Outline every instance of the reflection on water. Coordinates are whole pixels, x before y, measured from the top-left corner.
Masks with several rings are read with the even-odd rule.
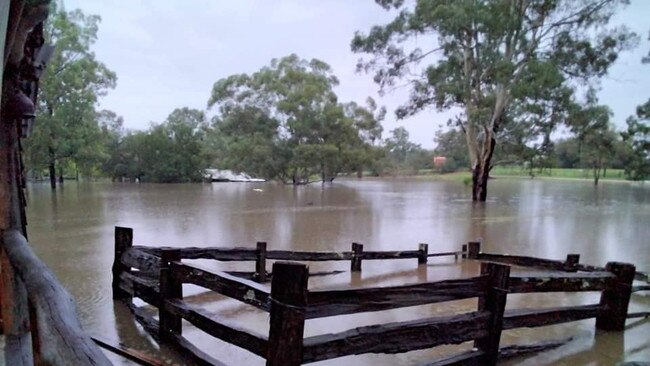
[[[650,270],[650,186],[603,182],[597,189],[588,182],[521,180],[496,180],[491,182],[489,203],[473,204],[468,198],[468,188],[459,183],[412,180],[365,180],[336,180],[333,185],[293,187],[273,184],[246,184],[224,183],[185,185],[112,184],[68,184],[52,193],[46,185],[36,184],[28,186],[28,207],[29,237],[37,252],[77,299],[83,325],[91,332],[144,350],[155,351],[156,347],[120,305],[114,305],[111,298],[111,266],[113,258],[113,229],[116,225],[134,227],[136,244],[162,246],[254,246],[256,241],[267,241],[270,249],[349,250],[351,242],[361,242],[367,250],[417,249],[418,243],[429,243],[429,252],[458,250],[462,243],[481,237],[486,251],[562,259],[569,253],[581,253],[581,262],[601,265],[612,260],[634,262],[640,270]],[[594,319],[557,326],[504,332],[502,343],[523,343],[548,338],[576,337],[572,343],[557,350],[507,364],[548,365],[610,365],[622,360],[650,360],[650,324],[646,321],[630,322],[626,334],[594,334]],[[478,267],[472,262],[456,262],[452,259],[434,259],[418,269],[415,260],[365,261],[361,275],[348,273],[349,263],[317,263],[310,266],[312,271],[346,270],[340,274],[310,278],[310,288],[392,285],[476,275]],[[412,319],[444,313],[471,311],[476,307],[475,299],[389,311],[311,320],[307,322],[306,336],[345,330],[351,327]],[[268,332],[268,315],[240,303],[214,295],[202,294],[189,299],[260,333]],[[347,357],[321,363],[326,364],[385,365],[418,363],[457,350],[457,346],[392,355],[370,355]],[[261,359],[237,348],[212,339],[188,325],[183,333],[212,354],[231,364],[263,365]],[[544,295],[509,296],[508,307],[512,308],[594,303],[598,301],[598,294]],[[201,266],[218,269],[253,270],[245,265],[222,264],[200,261]],[[631,311],[650,308],[650,296],[634,295]],[[195,296],[199,291],[188,286],[186,293]]]

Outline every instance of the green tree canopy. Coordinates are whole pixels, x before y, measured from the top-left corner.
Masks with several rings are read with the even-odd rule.
[[[207,166],[204,150],[206,136],[209,131],[209,124],[203,111],[185,107],[175,109],[162,124],[153,124],[147,131],[123,132],[121,124],[121,119],[113,114],[104,112],[101,121],[107,137],[106,142],[110,147],[110,158],[103,165],[104,172],[115,180],[127,179],[133,181],[169,183],[200,181]]]
[[[629,179],[636,180],[644,180],[650,178],[650,99],[647,102],[637,108],[636,115],[627,119],[627,130],[622,133],[623,139],[630,145],[630,150],[631,158],[625,168],[625,172]]]
[[[213,127],[220,133],[213,137],[213,141],[218,140],[223,152],[219,161],[224,167],[296,184],[309,182],[312,176],[317,175],[324,181],[333,179],[340,172],[357,168],[367,161],[366,149],[381,137],[381,120],[386,112],[370,99],[366,108],[353,103],[341,104],[332,88],[339,84],[329,65],[319,60],[303,60],[294,54],[283,58],[271,60],[271,64],[252,74],[234,75],[218,81],[214,85],[207,107],[218,107],[218,114]]]
[[[57,8],[53,3],[50,17],[45,26],[44,35],[47,41],[55,46],[55,50],[41,79],[38,99],[36,124],[33,135],[25,142],[26,148],[27,166],[31,169],[38,170],[48,167],[52,187],[56,188],[56,166],[65,162],[72,163],[79,168],[86,170],[106,159],[107,155],[103,148],[100,128],[98,122],[95,107],[98,98],[115,86],[117,76],[98,60],[90,50],[90,46],[95,42],[100,18],[95,15],[85,15],[79,10],[68,12]]]
[[[407,79],[411,87],[410,99],[396,111],[398,117],[405,118],[431,106],[442,110],[454,108],[461,110],[458,121],[465,135],[473,172],[472,199],[486,201],[487,182],[494,152],[503,131],[512,130],[506,125],[520,123],[524,120],[534,120],[541,132],[550,131],[559,119],[558,112],[563,108],[575,80],[588,81],[605,75],[610,65],[616,60],[618,52],[630,45],[635,36],[623,28],[605,29],[610,17],[627,1],[619,0],[477,0],[417,0],[414,6],[402,0],[375,0],[378,4],[388,10],[395,9],[399,14],[387,25],[373,27],[367,34],[357,33],[351,43],[352,51],[374,55],[368,60],[361,60],[358,66],[363,70],[376,72],[374,79],[382,89],[391,88],[399,79]],[[422,69],[414,66],[425,63]]]

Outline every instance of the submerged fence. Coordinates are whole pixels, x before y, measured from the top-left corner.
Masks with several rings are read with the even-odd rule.
[[[649,290],[644,286],[632,287],[633,278],[641,276],[631,264],[611,262],[604,268],[580,265],[578,255],[569,255],[565,262],[534,258],[480,253],[480,243],[472,242],[460,252],[429,253],[426,243],[411,251],[364,251],[361,244],[354,243],[350,252],[308,252],[267,250],[266,243],[258,243],[256,248],[157,248],[134,246],[132,229],[116,227],[113,296],[127,303],[140,323],[160,342],[176,346],[201,365],[219,365],[223,364],[198,349],[182,336],[182,318],[213,337],[235,345],[265,359],[268,365],[297,365],[351,355],[370,353],[399,353],[474,340],[474,349],[435,362],[430,365],[476,364],[493,366],[500,357],[541,350],[561,344],[556,342],[548,342],[541,345],[499,347],[502,330],[524,327],[535,327],[594,318],[598,329],[622,331],[627,318],[646,316],[650,313],[627,314],[631,292]],[[442,255],[491,261],[481,263],[481,273],[476,277],[398,286],[364,288],[341,290],[309,290],[309,268],[301,263],[282,261],[350,261],[352,271],[361,271],[362,260],[414,258],[422,265],[429,257]],[[305,320],[310,319],[467,299],[479,298],[477,310],[467,313],[360,327],[338,333],[304,337]],[[270,313],[270,326],[268,334],[259,334],[183,301],[182,284],[197,285]],[[538,309],[504,310],[508,293],[559,292],[577,292],[601,291],[600,303],[596,304]],[[182,259],[213,259],[221,261],[255,261],[255,272],[210,272],[185,263]],[[510,274],[508,263],[553,271],[527,274]],[[132,303],[135,296],[158,309],[158,321]],[[266,273],[266,260],[280,260],[273,264],[271,273]],[[270,290],[259,283],[271,277]]]

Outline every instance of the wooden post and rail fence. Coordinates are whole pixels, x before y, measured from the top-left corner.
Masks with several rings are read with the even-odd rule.
[[[635,271],[633,264],[610,262],[604,268],[579,264],[579,255],[570,254],[565,261],[482,253],[479,242],[471,242],[459,252],[429,253],[427,244],[420,244],[416,251],[365,251],[362,244],[354,243],[350,252],[320,252],[269,250],[266,243],[260,241],[255,248],[170,248],[133,246],[133,229],[115,227],[115,263],[113,267],[113,297],[127,303],[137,319],[159,342],[176,347],[202,365],[223,365],[219,361],[204,353],[183,337],[182,318],[209,335],[244,349],[266,360],[267,365],[298,365],[345,356],[369,353],[399,353],[445,345],[474,341],[474,349],[431,363],[431,365],[495,365],[498,359],[557,346],[563,343],[554,341],[531,345],[500,346],[500,337],[503,330],[525,327],[536,327],[596,317],[596,328],[611,331],[623,331],[626,319],[649,316],[650,312],[628,313],[628,306],[632,292],[649,290],[650,286],[632,286],[635,278],[647,281],[647,275]],[[360,271],[364,260],[414,258],[421,265],[434,256],[460,256],[482,261],[480,274],[475,277],[405,285],[337,290],[309,290],[309,269],[302,261],[350,261],[352,271]],[[359,327],[338,333],[304,337],[305,320],[437,303],[478,297],[478,309],[468,313]],[[193,284],[234,299],[270,314],[269,334],[260,334],[183,301],[182,284]],[[578,292],[595,291],[602,293],[598,304],[536,309],[519,309],[505,310],[508,294],[543,292]],[[183,259],[206,259],[255,262],[255,272],[211,272],[187,264]],[[160,319],[156,320],[142,308],[133,305],[133,298],[138,298],[158,309]],[[533,273],[510,273],[510,264],[544,270]],[[266,272],[267,260],[274,260],[271,273]],[[270,278],[270,288],[260,283]]]

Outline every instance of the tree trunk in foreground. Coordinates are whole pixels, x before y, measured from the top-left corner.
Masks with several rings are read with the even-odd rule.
[[[496,144],[496,140],[489,136],[489,143],[485,143],[485,146],[482,150],[480,156],[477,157],[472,169],[472,200],[475,201],[485,202],[487,198],[487,188],[490,170],[491,170],[491,161]]]
[[[477,164],[474,168],[472,172],[472,201],[478,201],[485,202],[487,198],[487,186],[489,174],[489,170],[484,167]]]
[[[56,189],[56,173],[55,166],[54,162],[50,162],[49,167],[49,177],[51,189]]]

